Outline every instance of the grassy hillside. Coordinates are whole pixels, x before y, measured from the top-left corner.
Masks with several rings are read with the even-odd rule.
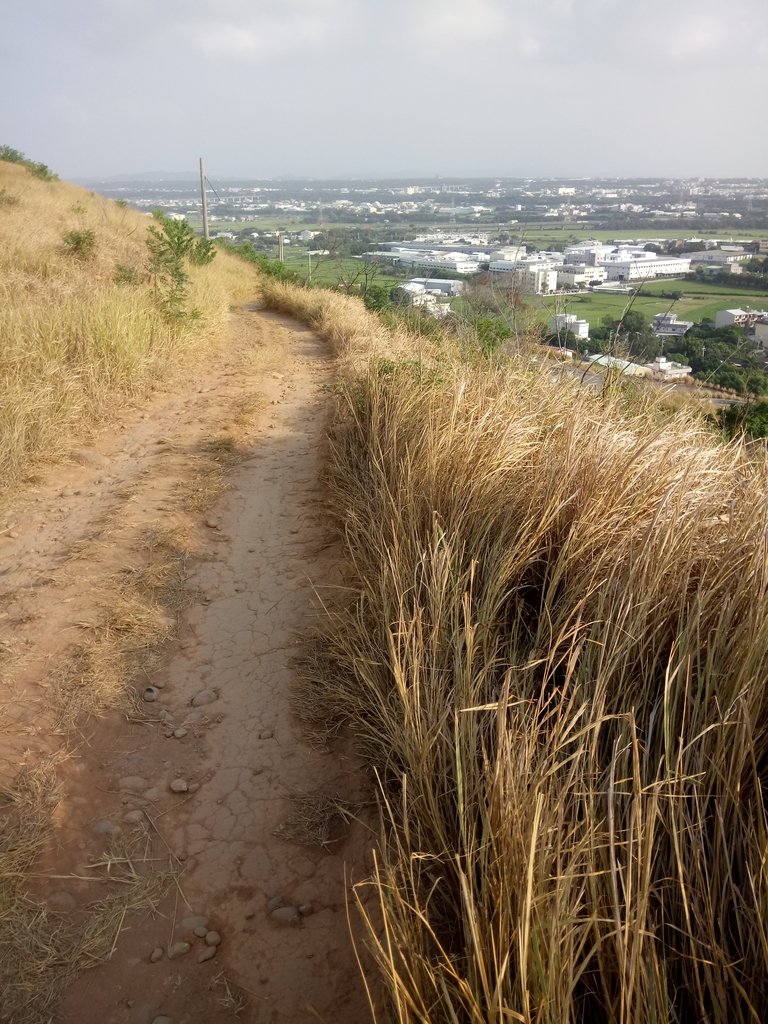
[[[301,700],[304,714],[330,729],[345,724],[355,732],[378,780],[382,831],[373,882],[357,889],[387,994],[390,1018],[404,1024],[540,1022],[758,1022],[768,997],[768,824],[765,799],[768,747],[766,552],[768,466],[763,449],[723,443],[694,415],[670,412],[649,395],[610,385],[597,395],[531,370],[524,362],[482,362],[420,338],[407,359],[388,351],[377,320],[346,300],[274,286],[266,301],[304,317],[342,349],[347,375],[332,430],[332,503],[349,564],[344,590],[330,616]]]
[[[171,323],[163,316],[155,286],[147,271],[146,238],[149,219],[109,201],[63,182],[41,180],[19,164],[0,162],[0,336],[4,340],[0,356],[0,489],[12,488],[39,461],[61,457],[80,437],[112,415],[126,397],[140,393],[210,346],[221,332],[231,303],[253,295],[256,276],[246,265],[220,252],[209,267],[191,268],[188,307],[199,311],[199,319]]]

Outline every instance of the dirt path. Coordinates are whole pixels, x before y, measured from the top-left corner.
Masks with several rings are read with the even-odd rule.
[[[70,984],[52,1010],[55,1023],[150,1024],[159,1016],[176,1024],[207,1021],[362,1022],[370,1017],[348,932],[346,887],[364,874],[365,828],[334,832],[327,796],[360,803],[365,796],[360,768],[345,754],[311,748],[289,711],[300,635],[312,616],[311,587],[334,578],[320,487],[324,418],[323,385],[331,375],[321,344],[309,331],[254,309],[236,318],[232,342],[204,371],[126,420],[120,433],[79,454],[80,465],[49,475],[5,528],[0,608],[6,630],[5,774],[61,749],[61,722],[48,707],[78,712],[92,701],[116,703],[109,680],[126,660],[149,700],[90,720],[57,772],[63,788],[38,882],[51,918],[79,925],[116,878],[134,895],[124,904],[111,957]],[[165,897],[152,882],[161,875],[174,878]],[[225,470],[228,488],[211,507],[206,501],[221,488]],[[316,842],[327,824],[331,842],[324,847]]]

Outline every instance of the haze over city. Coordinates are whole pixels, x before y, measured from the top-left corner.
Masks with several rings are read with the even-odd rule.
[[[50,164],[62,177],[82,178],[154,171],[194,171],[198,155],[205,155],[212,177],[474,175],[759,176],[768,164],[768,137],[755,118],[768,86],[768,8],[763,0],[680,0],[629,5],[619,0],[472,0],[386,0],[261,0],[256,4],[240,0],[110,0],[33,1],[6,10],[0,43],[0,140]]]

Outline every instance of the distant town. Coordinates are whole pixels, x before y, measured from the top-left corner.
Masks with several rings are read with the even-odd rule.
[[[711,180],[707,179],[437,179],[408,181],[320,181],[316,180],[212,181],[209,197],[210,215],[217,221],[235,226],[263,217],[281,217],[286,228],[295,223],[359,223],[380,225],[410,223],[474,223],[508,227],[542,220],[563,226],[618,227],[658,225],[713,228],[768,227],[768,179]],[[200,196],[195,177],[189,180],[127,181],[116,180],[87,182],[94,189],[113,198],[124,198],[137,208],[151,209],[157,206],[192,218],[200,216]]]
[[[737,393],[768,393],[768,179],[709,180],[434,179],[409,181],[207,181],[206,189],[211,237],[279,261],[302,279],[361,294],[374,309],[390,303],[433,318],[486,315],[498,321],[498,296],[531,314],[544,338],[568,358],[575,355],[624,372],[677,382],[688,377]],[[186,180],[89,182],[94,190],[151,214],[155,210],[202,228],[200,181]],[[613,347],[620,335],[623,350],[621,359]],[[488,310],[488,290],[497,295]]]

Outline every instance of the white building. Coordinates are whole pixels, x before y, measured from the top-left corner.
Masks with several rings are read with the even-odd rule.
[[[524,245],[510,246],[500,248],[491,252],[490,257],[491,260],[499,260],[516,261],[527,256],[527,247]]]
[[[422,278],[411,278],[408,283],[412,283],[422,285],[428,293],[441,294],[451,296],[459,296],[464,290],[465,286],[465,282],[457,280],[448,279],[430,278],[426,277]]]
[[[570,288],[587,287],[590,285],[606,281],[607,273],[604,267],[598,267],[583,265],[565,264],[557,268],[557,280],[559,288]]]
[[[664,380],[673,380],[681,378],[691,374],[693,368],[668,360],[665,356],[661,355],[655,359],[653,363],[646,364],[650,370],[654,378]]]
[[[574,246],[567,247],[564,252],[564,260],[566,264],[573,265],[595,266],[597,262],[616,251],[615,245],[592,242],[585,242]]]
[[[506,264],[507,261],[495,261],[490,266],[490,271],[508,278],[511,284],[524,294],[549,294],[557,291],[557,271],[546,263],[532,264],[519,263],[511,267],[499,266],[495,264]]]
[[[635,249],[620,249],[598,260],[598,265],[605,268],[608,281],[630,281],[651,279],[662,276],[680,277],[690,272],[690,260],[686,257],[679,258],[658,256],[654,253]]]
[[[682,337],[694,326],[693,322],[689,321],[682,321],[678,319],[677,314],[669,312],[656,314],[653,319],[653,330],[657,337]]]
[[[752,258],[752,254],[743,250],[709,249],[686,254],[691,260],[692,264],[716,264],[724,267],[744,262]]]
[[[435,294],[427,291],[423,285],[415,282],[407,282],[393,289],[392,297],[402,305],[418,308],[423,312],[436,317],[446,316],[450,311],[448,303],[441,302]]]
[[[576,338],[587,340],[589,337],[589,325],[588,321],[579,318],[574,314],[556,314],[550,320],[550,334],[563,335],[569,332]]]
[[[431,271],[433,270],[463,274],[469,274],[476,273],[479,269],[480,261],[461,252],[437,252],[410,250],[403,248],[391,250],[396,262],[400,265],[419,270]]]
[[[768,312],[764,310],[743,309],[737,308],[738,309],[721,310],[716,313],[715,320],[715,327],[718,328],[730,326],[738,326],[748,329],[752,329],[759,321],[768,320]]]

